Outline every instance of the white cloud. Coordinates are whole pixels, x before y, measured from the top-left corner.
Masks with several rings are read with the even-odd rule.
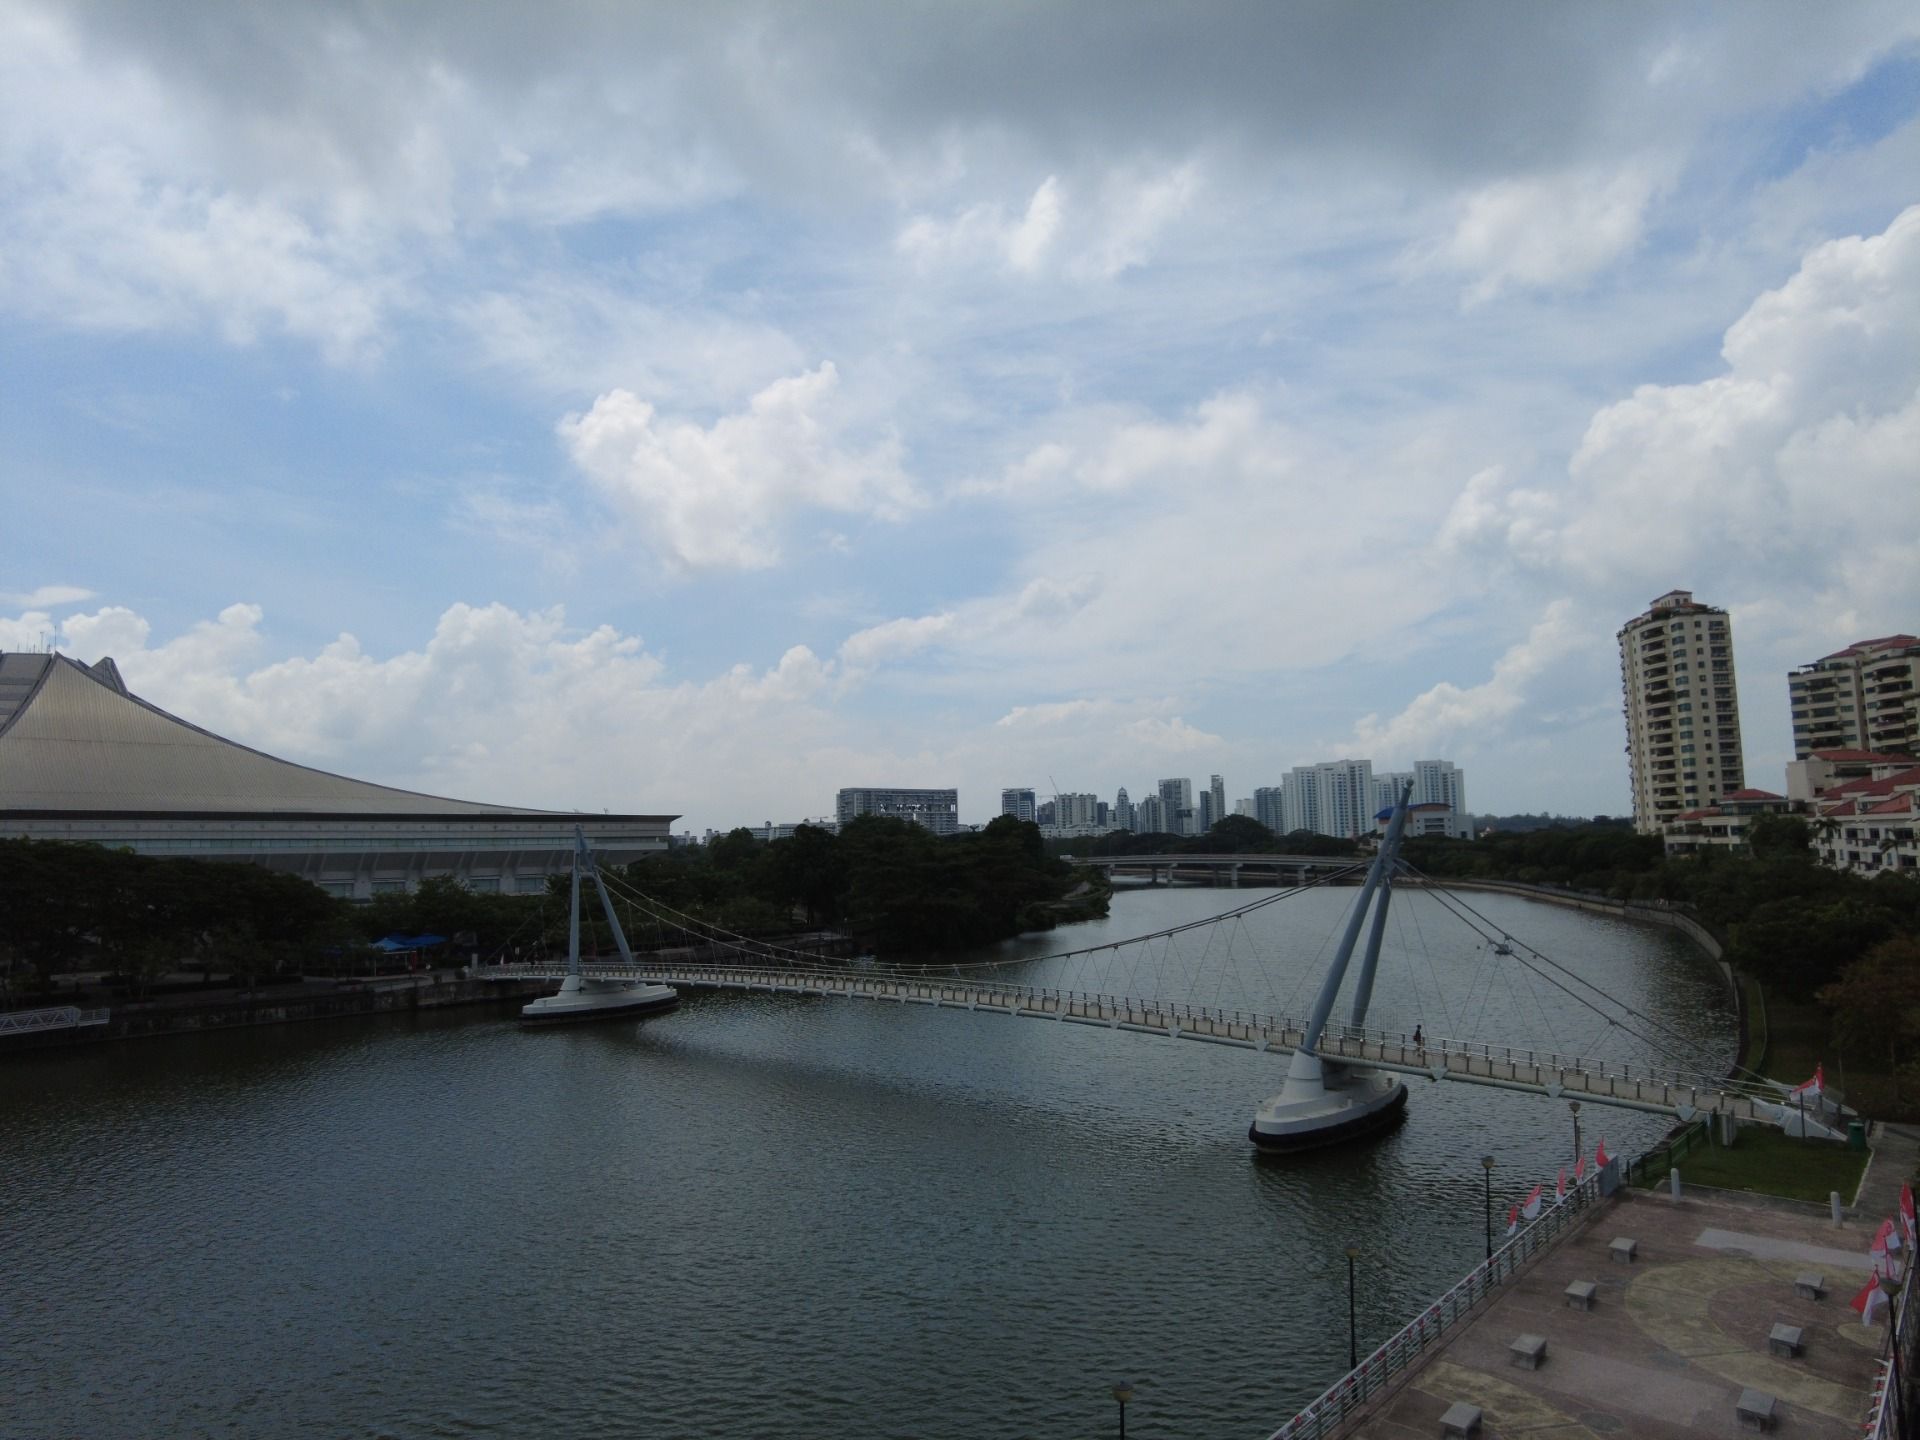
[[[1021,213],[1014,214],[997,202],[976,203],[943,220],[924,214],[914,216],[896,234],[895,249],[922,271],[980,266],[1024,277],[1056,272],[1075,281],[1105,281],[1150,262],[1164,234],[1188,211],[1201,190],[1199,165],[1189,161],[1166,170],[1130,167],[1112,169],[1090,188],[1092,197],[1072,207],[1060,177],[1049,175],[1032,194]]]
[[[896,235],[895,249],[924,270],[959,264],[988,264],[1024,275],[1035,274],[1045,260],[1062,224],[1063,200],[1058,177],[1048,176],[1033,193],[1022,215],[1012,216],[999,204],[985,203],[970,206],[945,221],[926,215],[915,216]]]
[[[1648,205],[1662,186],[1655,171],[1648,165],[1628,165],[1609,172],[1584,169],[1548,176],[1500,179],[1477,189],[1462,199],[1450,236],[1427,254],[1426,261],[1476,277],[1464,297],[1469,304],[1483,303],[1508,288],[1543,289],[1579,284],[1626,256],[1641,242]]]
[[[1870,604],[1858,581],[1920,542],[1920,247],[1920,205],[1902,212],[1881,235],[1836,240],[1814,249],[1788,283],[1760,297],[1726,333],[1724,373],[1694,384],[1645,386],[1596,414],[1570,464],[1569,518],[1563,528],[1559,559],[1584,575],[1664,588],[1672,574],[1705,574],[1736,593],[1764,573],[1770,588],[1831,589],[1854,596],[1849,608],[1872,614],[1916,595],[1911,581]]]
[[[49,584],[37,587],[32,591],[0,594],[0,603],[15,604],[36,608],[75,603],[92,598],[95,592],[85,587],[59,584]]]
[[[769,567],[779,559],[782,524],[793,511],[819,509],[896,521],[922,502],[900,464],[898,443],[886,438],[859,450],[843,443],[836,403],[839,373],[829,361],[815,370],[771,384],[753,397],[746,410],[705,427],[689,422],[657,422],[654,407],[624,389],[602,394],[588,413],[569,415],[557,427],[571,457],[615,509],[634,520],[664,561],[683,569],[749,569]]]
[[[801,788],[808,749],[829,740],[823,714],[813,704],[825,691],[830,670],[804,646],[791,647],[771,670],[731,667],[704,681],[673,680],[639,639],[604,625],[585,633],[569,628],[560,608],[526,614],[498,604],[449,606],[424,646],[379,658],[348,634],[307,655],[262,662],[268,640],[259,606],[240,604],[155,646],[145,619],[118,606],[67,620],[69,652],[88,661],[112,653],[135,693],[216,733],[294,760],[386,783],[467,798],[542,807],[701,812],[744,817]]]
[[[1372,714],[1362,717],[1345,749],[1372,758],[1377,766],[1403,766],[1420,757],[1459,755],[1500,736],[1507,724],[1532,697],[1530,687],[1548,667],[1565,656],[1606,643],[1607,631],[1578,617],[1572,600],[1556,599],[1522,641],[1510,648],[1496,661],[1490,679],[1469,688],[1443,681],[1419,695],[1400,712],[1384,721]]]
[[[1178,715],[1166,719],[1144,718],[1130,723],[1123,729],[1127,739],[1144,750],[1167,755],[1189,754],[1214,749],[1223,742],[1220,736],[1199,730]]]
[[[864,672],[884,663],[909,657],[939,642],[953,630],[954,618],[950,613],[914,618],[898,618],[857,632],[842,643],[839,652],[840,661],[847,671]]]
[[[774,326],[684,301],[670,306],[641,297],[651,286],[643,277],[630,277],[625,286],[601,279],[549,273],[511,290],[488,290],[454,302],[450,316],[480,360],[543,389],[571,395],[622,388],[652,396],[656,403],[694,405],[752,392],[801,366],[806,358],[793,338]],[[697,285],[699,276],[675,276],[675,288]]]

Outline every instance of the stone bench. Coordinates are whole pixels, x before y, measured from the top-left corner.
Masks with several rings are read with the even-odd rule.
[[[1482,1410],[1478,1407],[1462,1402],[1455,1402],[1440,1416],[1441,1436],[1472,1437],[1478,1430],[1482,1421]]]
[[[1521,1364],[1530,1370],[1538,1368],[1546,1356],[1547,1338],[1536,1334],[1524,1333],[1514,1339],[1509,1346],[1511,1364]]]
[[[1565,1288],[1564,1294],[1566,1306],[1590,1310],[1595,1302],[1597,1291],[1597,1283],[1590,1281],[1574,1281]]]
[[[1768,1339],[1770,1353],[1791,1358],[1797,1355],[1803,1345],[1803,1328],[1782,1323],[1776,1323],[1771,1328]]]
[[[1635,1259],[1637,1247],[1637,1240],[1627,1237],[1616,1237],[1609,1244],[1610,1255],[1613,1262],[1631,1264]]]
[[[1736,1405],[1737,1418],[1741,1428],[1765,1431],[1772,1429],[1776,1419],[1777,1403],[1773,1396],[1750,1388],[1742,1390]]]
[[[1818,1273],[1806,1272],[1796,1276],[1794,1282],[1796,1297],[1817,1301],[1823,1298],[1824,1290],[1824,1276]]]

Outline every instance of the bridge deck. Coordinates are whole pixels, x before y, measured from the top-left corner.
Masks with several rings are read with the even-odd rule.
[[[1290,1053],[1305,1040],[1305,1021],[1254,1012],[1045,988],[823,969],[643,964],[634,967],[594,964],[585,971],[594,978],[651,981],[689,988],[869,999],[1088,1025],[1213,1043],[1260,1052]],[[1382,1069],[1674,1115],[1685,1121],[1703,1114],[1730,1114],[1741,1120],[1779,1124],[1778,1096],[1707,1076],[1531,1049],[1431,1037],[1418,1049],[1402,1033],[1328,1029],[1318,1051],[1326,1059],[1354,1061]],[[559,966],[486,966],[482,978],[562,978]]]

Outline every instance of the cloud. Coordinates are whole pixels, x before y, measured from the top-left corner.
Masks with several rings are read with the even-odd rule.
[[[80,602],[92,598],[95,592],[85,587],[59,584],[41,585],[30,592],[0,593],[0,603],[16,604],[34,608],[47,607]]]
[[[1521,483],[1497,467],[1476,473],[1455,497],[1437,538],[1440,550],[1577,580],[1608,604],[1649,597],[1677,583],[1729,599],[1767,594],[1829,613],[1876,615],[1895,625],[1916,594],[1900,560],[1920,545],[1919,471],[1913,457],[1920,453],[1920,205],[1899,213],[1881,234],[1837,239],[1813,248],[1786,283],[1759,296],[1725,332],[1720,373],[1687,384],[1645,385],[1594,412],[1559,485]]]
[[[1507,289],[1549,289],[1582,283],[1628,255],[1642,240],[1646,211],[1661,185],[1648,166],[1628,165],[1609,174],[1585,170],[1544,177],[1502,179],[1483,186],[1463,198],[1449,238],[1428,253],[1427,262],[1475,277],[1464,298],[1469,305],[1488,301]]]
[[[973,203],[944,221],[925,214],[913,216],[897,233],[894,248],[923,273],[940,269],[982,266],[1023,278],[1050,272],[1078,282],[1106,281],[1149,262],[1164,234],[1189,210],[1201,189],[1199,166],[1191,161],[1163,170],[1128,167],[1112,170],[1091,186],[1091,198],[1072,208],[1060,177],[1049,175],[1032,194],[1022,213],[1012,214],[997,202]]]
[[[548,392],[572,395],[623,388],[651,395],[656,403],[700,405],[754,391],[801,366],[805,357],[796,340],[774,325],[729,313],[718,299],[708,305],[682,293],[672,304],[648,298],[661,287],[658,278],[635,274],[616,278],[552,273],[532,277],[511,289],[489,289],[452,302],[449,316],[478,360]],[[673,276],[675,289],[700,285],[701,276]]]
[[[1377,766],[1405,765],[1420,756],[1459,755],[1500,736],[1508,723],[1532,697],[1530,687],[1552,663],[1577,652],[1605,645],[1609,632],[1578,618],[1572,600],[1555,599],[1522,641],[1509,648],[1494,665],[1490,679],[1469,688],[1442,681],[1421,694],[1397,714],[1384,721],[1372,713],[1361,718],[1344,750],[1372,758]]]
[[[352,635],[342,635],[311,654],[266,660],[271,642],[260,607],[240,603],[155,645],[146,619],[117,606],[67,620],[68,651],[86,661],[112,653],[135,693],[216,733],[294,760],[385,783],[474,799],[543,807],[749,815],[787,797],[810,746],[828,742],[823,712],[816,709],[830,672],[805,646],[791,646],[769,670],[732,666],[705,680],[675,680],[636,637],[604,625],[584,632],[571,628],[559,607],[536,612],[461,603],[444,610],[424,645],[378,657]]]
[[[688,421],[657,423],[654,407],[624,389],[603,394],[586,414],[569,414],[557,428],[571,458],[615,510],[633,520],[664,561],[681,569],[760,569],[779,561],[782,523],[793,511],[818,509],[896,521],[921,503],[917,490],[901,468],[898,442],[885,438],[859,450],[841,443],[837,368],[829,361],[809,372],[771,384],[753,397],[746,410],[703,427]]]
[[[1914,504],[1920,451],[1920,205],[1901,212],[1882,234],[1831,241],[1811,251],[1788,283],[1759,297],[1725,334],[1723,373],[1697,383],[1643,387],[1596,413],[1572,459],[1559,559],[1587,577],[1629,578],[1662,589],[1672,574],[1704,570],[1726,587],[1743,591],[1757,573],[1798,590],[1857,591],[1853,577],[1871,574],[1896,552],[1911,555],[1920,541],[1920,507]]]
[[[924,215],[912,218],[896,236],[895,248],[923,270],[958,263],[991,263],[1018,274],[1031,275],[1039,269],[1060,228],[1062,217],[1061,189],[1057,177],[1049,176],[1038,186],[1020,217],[1009,217],[1001,205],[986,203],[971,206],[945,221]]]
[[[844,669],[853,672],[865,672],[883,663],[907,658],[937,643],[954,629],[954,618],[950,613],[914,618],[899,618],[862,630],[847,638],[840,647],[839,657]]]

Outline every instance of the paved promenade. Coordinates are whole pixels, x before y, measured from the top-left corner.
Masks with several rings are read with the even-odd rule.
[[[1775,1434],[1786,1437],[1854,1437],[1866,1411],[1873,1358],[1884,1331],[1868,1331],[1847,1304],[1869,1272],[1866,1250],[1880,1217],[1863,1214],[1837,1229],[1818,1211],[1690,1197],[1676,1204],[1665,1194],[1622,1190],[1587,1223],[1539,1261],[1346,1432],[1370,1440],[1432,1440],[1441,1433],[1441,1415],[1456,1401],[1481,1407],[1483,1440],[1588,1440],[1589,1436],[1692,1437],[1740,1434],[1735,1404],[1744,1388],[1765,1391],[1779,1401]],[[1544,1362],[1532,1371],[1513,1361],[1508,1348],[1523,1332],[1547,1339]],[[1769,1353],[1769,1332],[1778,1322],[1802,1328],[1805,1347],[1792,1359]],[[1594,1281],[1597,1295],[1590,1311],[1569,1307],[1564,1292],[1575,1281]],[[1817,1301],[1796,1296],[1795,1277],[1809,1270],[1825,1275],[1825,1295]],[[1638,1242],[1633,1264],[1612,1259],[1609,1242],[1623,1235]]]

